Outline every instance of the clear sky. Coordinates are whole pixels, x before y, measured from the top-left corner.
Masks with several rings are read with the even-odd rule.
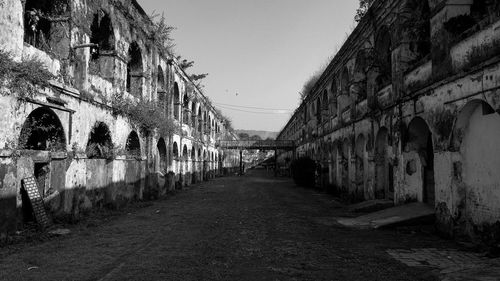
[[[299,92],[307,78],[325,64],[338,48],[352,28],[354,16],[359,0],[137,0],[150,15],[154,11],[165,14],[168,24],[177,28],[173,35],[176,46],[175,51],[187,59],[195,61],[195,66],[186,71],[192,74],[210,73],[203,81],[206,93],[218,108],[233,121],[233,127],[240,129],[279,131],[289,119],[291,113],[299,104]],[[287,111],[235,107],[226,105],[262,108],[283,109]]]

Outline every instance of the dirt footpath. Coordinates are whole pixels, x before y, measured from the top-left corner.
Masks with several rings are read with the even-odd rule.
[[[345,215],[345,210],[329,196],[295,187],[288,179],[276,179],[262,171],[255,171],[244,177],[223,178],[195,186],[168,199],[158,201],[149,206],[118,217],[91,229],[74,227],[71,235],[41,243],[12,246],[0,249],[0,280],[7,280],[436,280],[436,271],[426,267],[411,267],[397,260],[389,254],[388,250],[401,251],[406,249],[423,248],[441,249],[455,247],[450,243],[433,236],[416,233],[401,233],[393,230],[379,231],[364,231],[347,229],[337,225],[334,218]]]

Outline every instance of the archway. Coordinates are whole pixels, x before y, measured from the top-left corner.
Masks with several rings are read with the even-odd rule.
[[[157,147],[159,159],[159,162],[157,167],[159,172],[164,172],[166,171],[167,159],[167,149],[166,144],[163,138],[161,138],[158,140]]]
[[[461,175],[462,181],[465,187],[464,193],[466,202],[465,211],[468,217],[473,223],[478,225],[484,223],[495,223],[497,219],[489,216],[485,216],[484,209],[497,214],[500,210],[498,203],[498,198],[500,198],[500,173],[497,171],[500,166],[500,116],[487,102],[480,100],[473,100],[466,104],[457,118],[456,124],[453,133],[453,139],[454,143],[460,143],[460,153],[462,156],[462,171]]]
[[[350,184],[349,183],[350,179],[349,178],[349,173],[350,149],[349,138],[348,140],[347,138],[343,140],[341,147],[341,176],[341,180],[342,184],[341,185],[342,189],[346,194],[349,192],[349,188]]]
[[[98,45],[98,48],[91,48],[91,59],[94,60],[98,59],[101,51],[110,51],[115,49],[115,41],[114,32],[111,19],[109,14],[101,10],[94,14],[93,21],[91,27],[91,31],[90,42]]]
[[[66,140],[64,130],[58,117],[50,108],[42,107],[31,112],[28,116],[22,127],[18,142],[19,148],[25,150],[60,151],[66,151]],[[50,158],[46,158],[43,162],[37,161],[33,167],[33,174],[36,179],[40,195],[44,197],[56,190],[58,190],[60,186],[51,186],[51,177],[58,177],[66,170],[58,168],[62,166]],[[27,193],[25,189],[21,189],[21,195],[23,215],[25,221],[33,221],[33,210]],[[57,165],[50,165],[52,163]]]
[[[375,40],[374,56],[375,64],[378,70],[376,81],[376,93],[382,89],[388,85],[392,83],[392,46],[391,35],[388,28],[386,26],[382,26],[377,33]]]
[[[86,149],[86,154],[89,159],[110,159],[113,155],[113,145],[110,131],[108,127],[105,123],[101,122],[97,122],[92,129],[89,138]]]
[[[52,43],[56,44],[59,43],[56,37],[60,27],[46,16],[41,15],[50,15],[54,17],[64,16],[68,14],[70,6],[67,0],[61,0],[57,1],[49,0],[26,0],[24,6],[24,42],[32,45],[37,48],[49,50],[54,47]]]
[[[179,114],[181,104],[180,103],[180,93],[178,84],[177,83],[174,83],[174,89],[173,110],[174,118],[175,120],[179,120],[180,117]]]
[[[41,107],[30,113],[22,127],[19,139],[19,146],[21,149],[32,150],[61,151],[66,150],[66,140],[64,130],[58,117],[50,108]]]
[[[376,199],[393,199],[394,196],[393,191],[394,191],[392,179],[392,172],[393,168],[389,161],[388,155],[389,137],[389,133],[386,127],[380,128],[376,138],[375,149],[375,179],[376,177],[375,186],[375,195]]]
[[[126,142],[126,146],[125,148],[127,156],[139,157],[141,156],[141,152],[140,141],[138,134],[134,131],[132,131],[129,135]]]
[[[352,92],[356,95],[355,97],[357,102],[360,102],[367,98],[367,77],[366,73],[367,67],[367,61],[365,52],[362,50],[357,53],[356,58],[353,79],[354,83]]]
[[[127,75],[126,86],[126,90],[132,95],[138,97],[142,96],[142,87],[143,67],[142,54],[141,50],[139,46],[136,42],[130,44],[128,51]]]
[[[165,89],[165,80],[163,70],[161,66],[159,64],[157,71],[158,71],[157,76],[157,87],[158,91],[159,91],[163,92]],[[159,100],[163,100],[163,96],[162,94],[159,98]]]
[[[182,108],[182,116],[183,114],[182,121],[183,123],[189,125],[190,119],[189,120],[190,110],[191,110],[189,106],[190,101],[189,97],[187,93],[185,93],[183,97]]]
[[[185,160],[188,159],[188,150],[186,144],[185,146],[184,144],[183,149],[182,155]]]
[[[358,199],[363,199],[368,197],[366,187],[365,181],[366,175],[366,163],[367,159],[366,154],[366,140],[365,136],[361,134],[358,137],[355,144],[356,166],[356,171],[355,169],[356,177],[356,183],[357,195]]]
[[[179,150],[177,142],[174,142],[173,145],[173,155],[175,159],[178,159],[179,155]]]
[[[419,117],[415,117],[409,124],[408,129],[406,147],[406,151],[415,151],[419,158],[414,160],[418,164],[420,169],[413,168],[411,162],[407,164],[406,173],[410,176],[420,170],[417,180],[419,186],[416,188],[421,188],[423,202],[433,205],[435,204],[435,192],[434,169],[434,152],[433,147],[432,134],[425,120]]]

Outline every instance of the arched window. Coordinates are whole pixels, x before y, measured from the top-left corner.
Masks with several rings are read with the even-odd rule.
[[[201,134],[203,130],[203,117],[201,107],[201,105],[198,110],[198,130]]]
[[[142,85],[143,69],[142,56],[141,51],[139,46],[135,41],[129,46],[128,55],[127,72],[126,89],[129,93],[137,97],[141,96],[142,92]]]
[[[157,146],[159,158],[159,161],[158,170],[162,172],[166,170],[166,165],[167,165],[166,161],[167,155],[166,144],[163,138],[160,138],[158,141]]]
[[[386,86],[392,83],[392,49],[391,36],[387,27],[383,26],[377,33],[375,41],[375,55],[374,57],[376,65],[378,68],[378,75],[376,88],[377,92]]]
[[[322,121],[322,111],[321,100],[319,96],[316,101],[316,118],[318,123],[321,123]]]
[[[356,58],[353,78],[354,82],[354,93],[358,102],[364,101],[367,97],[367,77],[366,73],[367,69],[367,64],[365,52],[362,50],[357,53]]]
[[[19,139],[19,145],[20,149],[33,150],[62,151],[66,150],[66,140],[64,130],[58,116],[49,108],[42,107],[32,111],[23,125]]]
[[[190,100],[188,95],[189,94],[185,93],[183,99],[183,120],[182,120],[184,124],[188,124],[190,120],[189,115],[190,115],[190,111],[189,104]]]
[[[176,157],[176,160],[179,156],[179,150],[177,142],[174,142],[173,145],[173,155],[175,159]]]
[[[349,91],[350,81],[349,72],[347,68],[348,67],[344,67],[341,78],[341,94],[344,95],[349,95]]]
[[[182,155],[184,159],[187,159],[188,157],[188,150],[186,145],[184,145],[183,148],[183,153]]]
[[[323,100],[322,102],[323,106],[323,110],[326,111],[329,109],[329,101],[328,94],[327,90],[324,90],[323,93],[322,100]]]
[[[141,156],[141,151],[140,142],[138,134],[134,131],[132,131],[129,135],[127,139],[125,148],[127,157],[128,156],[139,157]]]
[[[28,43],[37,48],[42,49],[47,51],[51,50],[53,44],[61,43],[57,40],[61,38],[53,38],[54,33],[55,35],[54,29],[61,28],[62,25],[51,21],[50,19],[59,16],[67,14],[69,11],[69,6],[66,0],[27,0],[24,7],[24,42]]]
[[[165,81],[164,74],[163,70],[161,66],[158,66],[157,72],[158,70],[157,77],[157,85],[158,91],[164,91],[165,89]]]
[[[101,51],[107,51],[114,50],[115,46],[114,31],[112,25],[111,19],[107,13],[102,10],[96,13],[95,13],[91,27],[91,31],[90,42],[98,45],[98,48],[91,48],[91,59],[98,59]]]
[[[175,120],[179,120],[180,116],[179,115],[179,109],[181,105],[180,102],[180,95],[179,88],[177,83],[174,83],[174,96],[173,94],[174,100],[173,105],[174,111],[173,109],[174,118]]]
[[[337,80],[335,79],[333,79],[331,85],[331,91],[332,101],[331,99],[332,105],[332,116],[335,117],[337,116],[337,102],[338,92],[337,94],[338,89]]]
[[[89,138],[86,149],[86,154],[89,159],[109,159],[113,157],[113,145],[110,132],[108,127],[105,123],[101,122],[97,122],[92,129]]]

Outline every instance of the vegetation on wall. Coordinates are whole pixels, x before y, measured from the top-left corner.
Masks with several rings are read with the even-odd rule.
[[[466,60],[467,64],[463,67],[466,69],[476,65],[496,56],[500,53],[500,40],[495,40],[490,43],[472,47],[470,51],[467,53]]]
[[[359,7],[356,12],[355,19],[355,21],[359,22],[364,17],[375,0],[360,0]]]
[[[49,80],[53,79],[56,77],[50,73],[41,61],[34,57],[20,62],[15,62],[10,54],[0,50],[0,84],[1,82],[0,94],[5,95],[13,95],[20,99],[33,98],[38,91],[37,87],[50,87]]]
[[[115,114],[120,114],[126,116],[134,124],[140,127],[143,133],[148,134],[156,130],[160,136],[169,136],[174,133],[175,128],[173,120],[166,115],[165,104],[143,99],[136,101],[131,101],[119,95],[114,95],[112,102],[112,107]]]
[[[172,55],[174,52],[173,48],[175,47],[174,40],[172,37],[172,33],[175,29],[175,27],[170,26],[166,23],[166,19],[164,14],[160,15],[154,14],[149,17],[153,23],[152,39],[154,43],[159,49],[162,53]]]

